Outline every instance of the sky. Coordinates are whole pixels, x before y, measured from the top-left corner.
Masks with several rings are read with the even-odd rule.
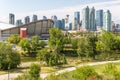
[[[85,5],[91,6],[91,5],[96,7],[97,9],[103,7],[108,8],[110,7],[111,9],[111,6],[114,7],[112,3],[118,1],[120,1],[120,0],[0,0],[0,21],[8,22],[8,17],[9,13],[14,13],[16,15],[16,19],[22,19],[26,16],[28,16],[26,15],[32,16],[32,14],[36,14],[40,17],[39,18],[43,16],[44,15],[50,18],[50,16],[54,15],[58,15],[58,17],[65,17],[66,14],[71,14],[69,15],[73,16],[73,12],[76,11],[81,11],[81,7],[82,9],[84,5],[87,6]],[[111,4],[107,5],[105,4],[109,3]]]

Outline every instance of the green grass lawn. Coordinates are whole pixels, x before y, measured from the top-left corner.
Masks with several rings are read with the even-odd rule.
[[[37,61],[36,57],[21,57],[21,62],[33,62]]]

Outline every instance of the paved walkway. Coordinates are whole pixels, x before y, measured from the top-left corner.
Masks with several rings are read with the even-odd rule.
[[[52,74],[58,75],[65,72],[69,72],[77,69],[76,68],[76,67],[71,67],[69,68],[65,68],[67,69],[60,70],[54,73],[51,73],[41,74],[41,78],[44,79],[48,76]],[[120,62],[120,60],[116,60],[118,61],[108,61],[98,62],[94,62],[83,64],[78,65],[77,67],[85,66],[91,66],[104,64],[113,62],[112,63]],[[20,75],[22,75],[22,73],[12,73],[14,74],[10,74],[9,80],[15,80],[13,79]],[[3,74],[5,75],[0,75],[0,80],[8,80],[8,74]],[[27,63],[24,63],[25,66]],[[30,64],[30,63],[29,62],[29,64]]]

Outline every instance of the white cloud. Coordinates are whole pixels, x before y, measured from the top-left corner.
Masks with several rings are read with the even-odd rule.
[[[111,11],[113,20],[114,21],[118,23],[120,23],[120,10],[119,12],[120,6],[120,0],[114,0],[112,1],[105,2],[93,3],[84,5],[76,6],[67,7],[59,9],[47,10],[37,11],[29,13],[17,13],[16,15],[16,19],[24,19],[25,16],[30,16],[30,17],[34,14],[38,15],[39,19],[41,19],[43,15],[44,16],[48,16],[46,17],[51,18],[52,15],[57,15],[58,19],[65,18],[68,13],[70,16],[70,18],[72,21],[74,14],[75,11],[80,11],[80,13],[82,9],[87,6],[92,7],[94,6],[96,10],[98,9],[102,9],[106,10],[109,9]],[[7,18],[8,20],[8,17],[3,19],[6,21],[7,20],[8,22]]]

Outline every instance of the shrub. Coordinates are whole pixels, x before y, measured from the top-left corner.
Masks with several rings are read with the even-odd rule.
[[[31,64],[29,73],[31,78],[33,78],[33,80],[38,80],[40,76],[40,70],[41,70],[39,65],[37,64]]]
[[[21,60],[20,57],[20,55],[15,51],[11,49],[13,48],[9,45],[2,43],[0,43],[0,69],[5,70],[9,69],[7,68],[11,69],[15,68],[19,65]]]
[[[91,78],[94,78],[94,80],[97,80],[97,77],[98,75],[92,67],[88,66],[83,66],[85,67],[78,68],[78,69],[74,71],[73,77],[77,80],[87,80]]]

